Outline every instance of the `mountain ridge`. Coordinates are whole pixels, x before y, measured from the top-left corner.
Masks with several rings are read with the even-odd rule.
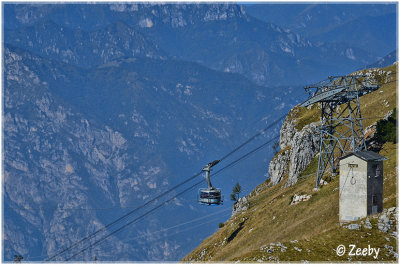
[[[82,67],[87,68],[106,63],[112,60],[122,57],[132,57],[139,56],[160,58],[161,59],[166,58],[166,54],[139,32],[135,30],[122,21],[118,21],[102,29],[90,32],[79,30],[72,30],[67,27],[59,25],[50,20],[46,20],[25,28],[12,31],[6,31],[4,42],[17,47],[23,47],[33,53],[50,59],[54,59]]]
[[[94,29],[84,28],[92,32],[107,32],[114,36],[116,32],[104,29],[118,21],[122,21],[130,26],[131,30],[152,43],[157,47],[149,52],[158,56],[157,50],[162,50],[168,55],[182,60],[198,62],[209,68],[221,71],[237,72],[247,77],[258,85],[276,86],[281,85],[301,85],[317,76],[321,79],[328,74],[321,69],[350,71],[375,61],[378,55],[353,46],[342,44],[333,44],[325,43],[316,45],[311,43],[301,35],[295,32],[290,32],[270,23],[266,23],[247,15],[244,10],[243,6],[235,5],[131,5],[123,6],[102,4],[89,7],[70,4],[65,6],[66,12],[59,18],[51,13],[55,10],[62,10],[63,6],[48,6],[49,15],[44,7],[43,14],[32,6],[19,6],[7,5],[6,9],[29,10],[32,14],[32,19],[23,25],[39,23],[45,19],[52,19],[61,25],[68,27],[74,32],[82,30],[74,24],[80,25],[85,23],[76,13],[84,16],[86,21],[96,21],[94,18],[97,11],[99,17],[109,12],[118,14]],[[73,61],[84,57],[86,53],[92,54],[94,50],[100,50],[96,45],[80,54],[70,49],[65,49],[64,54],[59,54],[66,60]],[[21,28],[8,30],[5,38],[6,42],[16,45],[30,34],[22,33],[13,38],[14,32],[18,33]],[[119,53],[126,54],[130,52],[124,49],[122,43],[111,43],[107,53],[114,58]],[[40,41],[39,46],[31,51],[53,51],[46,41]],[[143,46],[139,45],[139,52],[145,54],[149,53]],[[65,45],[79,48],[81,41],[77,41],[76,45],[72,44]],[[72,42],[69,38],[60,39],[65,43]],[[105,44],[110,42],[109,38],[102,38]],[[92,60],[80,60],[85,65]],[[58,37],[49,43],[57,43]],[[99,60],[93,55],[93,61]],[[30,40],[25,40],[29,47]],[[198,32],[194,36],[191,32]],[[306,71],[302,69],[313,69]],[[71,14],[67,19],[67,14]]]

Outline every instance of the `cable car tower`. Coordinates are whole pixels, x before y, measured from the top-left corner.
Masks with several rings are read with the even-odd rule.
[[[208,185],[208,188],[203,188],[199,189],[199,192],[198,201],[200,204],[209,205],[219,205],[223,202],[221,194],[221,190],[213,187],[211,183],[210,176],[210,171],[211,171],[213,166],[214,166],[220,162],[220,160],[213,160],[215,161],[209,163],[205,166],[203,167],[202,171],[206,171],[206,181]]]
[[[299,106],[306,107],[315,103],[321,103],[320,134],[320,150],[317,175],[316,184],[317,189],[321,179],[329,163],[333,175],[337,174],[338,161],[335,157],[335,152],[337,158],[346,154],[358,151],[366,150],[366,145],[364,137],[362,119],[359,98],[378,89],[379,86],[376,80],[370,76],[362,75],[349,75],[345,76],[340,76],[328,77],[328,79],[304,88],[309,95],[309,99]]]

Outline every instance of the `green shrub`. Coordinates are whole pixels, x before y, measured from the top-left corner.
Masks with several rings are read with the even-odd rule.
[[[396,108],[394,108],[393,113],[389,116],[387,120],[381,120],[377,122],[376,131],[374,138],[374,140],[375,140],[382,143],[388,142],[397,143],[397,112]]]
[[[219,228],[220,228],[224,227],[224,223],[219,223]]]

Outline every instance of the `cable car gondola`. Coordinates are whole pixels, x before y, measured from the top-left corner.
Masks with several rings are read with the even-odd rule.
[[[221,190],[212,186],[210,179],[210,172],[212,167],[219,163],[220,160],[216,160],[214,161],[209,163],[201,170],[206,172],[206,179],[208,186],[208,188],[203,188],[199,189],[198,200],[199,204],[210,205],[219,205],[223,203],[223,198],[221,195]]]

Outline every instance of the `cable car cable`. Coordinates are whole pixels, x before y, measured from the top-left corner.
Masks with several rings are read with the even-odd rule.
[[[251,137],[246,141],[241,144],[230,152],[220,159],[220,162],[224,160],[228,157],[230,156],[237,151],[262,134],[267,130],[271,128],[287,116],[287,114],[284,114],[276,120],[266,127],[253,136]]]
[[[227,208],[226,209],[207,215],[187,221],[186,222],[175,225],[156,231],[150,232],[130,238],[127,240],[122,240],[119,242],[125,242],[125,243],[133,241],[140,238],[147,237],[150,235],[156,234],[168,231],[172,229],[184,226],[188,224],[191,224],[203,219],[205,219],[215,215],[219,215],[224,212],[231,211],[231,209]],[[189,230],[197,226],[191,226],[189,229],[185,229],[177,231],[173,235]],[[213,221],[220,220],[220,216],[216,217],[218,218],[207,219]],[[108,246],[114,244],[114,242],[108,242],[107,244],[103,244],[103,246]],[[199,225],[204,225],[205,223],[204,222]],[[205,222],[208,223],[210,222]]]
[[[169,202],[200,184],[203,183],[203,179],[173,197],[162,203],[150,210],[140,216],[125,224],[116,230],[101,238],[75,254],[71,256],[67,259],[64,261],[68,261],[92,247],[100,243],[112,235],[122,230],[131,224],[143,218],[152,212],[153,212],[165,205]],[[219,170],[214,174],[212,175],[215,175],[228,168],[236,164],[242,160],[243,159],[256,152],[260,150],[269,144],[275,139],[279,137],[279,134],[268,141],[264,143],[260,146],[252,150],[244,155],[238,159],[232,162],[223,168]]]
[[[273,141],[280,137],[278,135],[269,140],[258,147],[252,150],[241,157],[232,162],[224,167],[215,172],[212,176],[219,174],[222,171],[232,166],[233,166],[238,163],[242,160],[246,158],[252,154],[260,150],[265,147]]]
[[[172,188],[154,198],[142,205],[134,209],[123,216],[101,228],[96,231],[90,235],[89,235],[61,251],[55,254],[49,258],[44,261],[50,261],[56,257],[64,253],[82,242],[92,238],[101,231],[105,231],[106,229],[119,222],[126,218],[138,210],[143,208],[158,199],[162,197],[198,176],[203,172],[201,171],[188,179],[176,185]],[[263,133],[275,125],[287,115],[285,114],[273,122],[268,126],[253,136],[233,150],[219,160],[221,161],[225,159],[231,155]],[[240,158],[227,166],[231,166],[241,160],[243,158]],[[246,156],[258,150],[254,150],[249,153],[244,156]],[[262,145],[263,146],[270,142],[270,141]],[[223,170],[219,170],[218,173],[222,171]]]
[[[133,208],[136,206],[127,206],[123,207],[121,206],[117,206],[119,207],[115,207],[93,208],[58,208],[56,209],[48,207],[44,208],[40,208],[20,207],[5,207],[6,209],[19,210],[25,210],[30,211],[28,210],[37,211],[52,211],[50,210],[59,211],[75,210],[84,211],[94,211],[103,210],[124,209]],[[275,121],[267,127],[262,130],[258,133],[236,148],[222,158],[220,161],[224,160],[226,158],[238,150],[242,147],[247,144],[252,140],[257,137],[261,134],[267,129],[268,129],[274,125],[282,119],[282,116],[281,118]],[[383,117],[370,117],[366,118],[361,118],[364,119],[385,118]]]
[[[129,222],[125,224],[116,230],[115,230],[107,235],[96,241],[80,251],[66,259],[65,261],[68,261],[80,254],[100,243],[109,237],[122,230],[133,223],[143,218],[144,217],[160,208],[176,198],[181,195],[192,189],[203,182],[203,180],[200,180],[202,181],[196,183],[188,188],[187,188],[176,195],[160,204],[143,214]]]
[[[50,261],[54,258],[64,253],[79,244],[86,240],[90,239],[100,232],[105,230],[115,224],[119,222],[141,209],[160,198],[171,192],[177,188],[185,184],[193,179],[198,176],[201,175],[202,171],[200,171],[200,172],[196,174],[182,182],[176,185],[172,188],[164,192],[152,199],[132,210],[126,214],[112,222],[101,228],[91,234],[80,240],[76,242],[69,247],[53,255],[49,258],[44,261]]]
[[[207,215],[189,220],[185,222],[155,231],[149,232],[145,234],[139,235],[132,238],[129,238],[127,241],[121,240],[121,242],[129,242],[139,238],[146,237],[146,236],[155,234],[168,231],[172,229],[184,226],[189,224],[194,223],[203,219],[205,219],[215,215],[219,215],[224,212],[231,211],[231,209],[227,208],[220,211]],[[47,255],[41,255],[39,256],[35,256],[29,257],[31,256],[25,257],[28,262],[30,259],[37,258],[45,257]],[[190,229],[186,229],[178,231],[175,233],[173,235],[189,230],[195,227],[197,226],[191,226]],[[220,219],[220,217],[216,218],[211,219],[214,221]],[[105,244],[108,245],[113,244],[113,242],[108,243],[110,244]],[[201,223],[201,225],[202,225],[206,223]]]

